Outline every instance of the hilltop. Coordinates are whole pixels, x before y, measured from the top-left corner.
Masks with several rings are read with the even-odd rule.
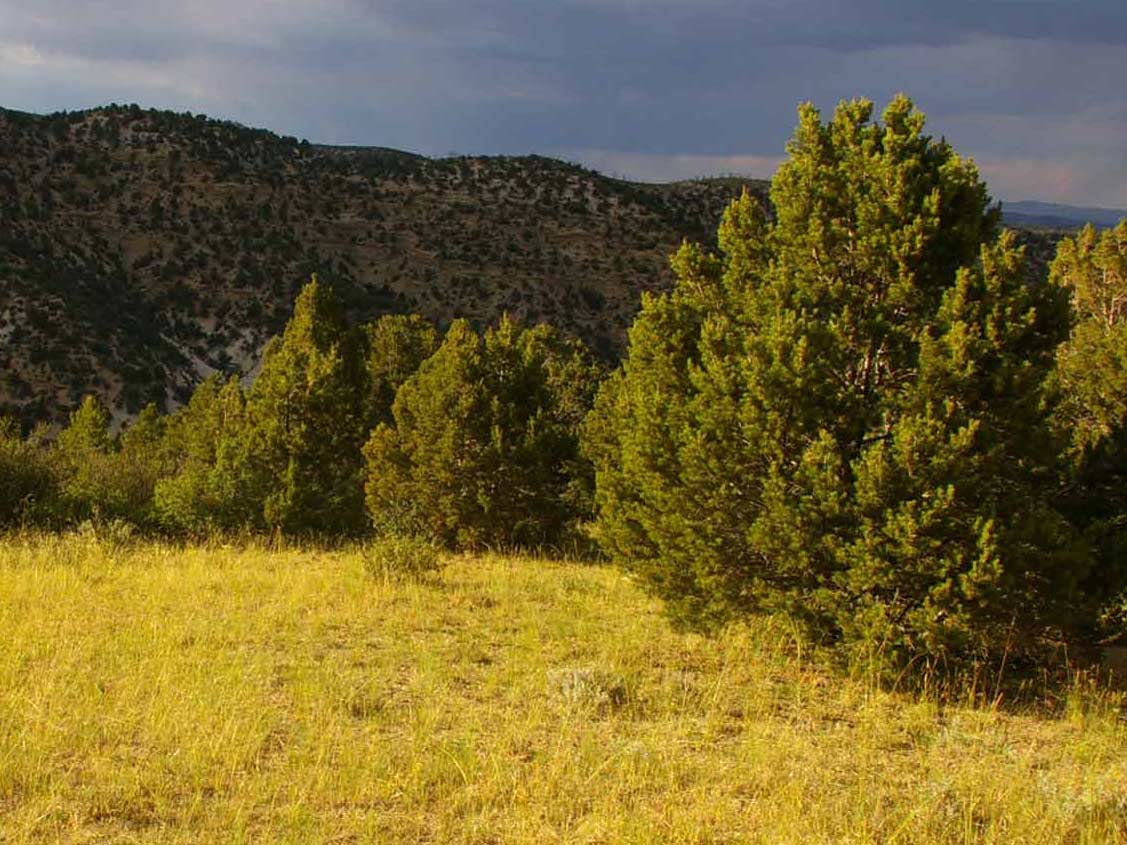
[[[733,179],[701,180],[660,185],[632,183],[542,156],[429,158],[383,147],[328,147],[201,116],[114,106],[45,116],[0,110],[0,408],[32,419],[60,419],[88,391],[101,395],[120,417],[134,413],[150,400],[172,408],[207,374],[251,371],[266,340],[283,326],[297,290],[314,273],[333,286],[354,321],[392,312],[419,312],[443,325],[459,315],[481,325],[506,312],[524,321],[548,321],[581,338],[607,360],[618,356],[642,291],[671,285],[668,255],[684,238],[711,243],[723,207],[745,187],[764,195],[766,183]]]

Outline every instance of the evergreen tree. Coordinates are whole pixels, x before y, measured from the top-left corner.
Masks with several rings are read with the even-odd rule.
[[[0,416],[0,531],[15,527],[48,523],[54,517],[58,502],[57,480],[50,454],[45,447],[43,430],[35,430],[25,440],[16,421]]]
[[[364,451],[368,462],[367,503],[377,530],[427,534],[453,546],[471,547],[487,545],[545,546],[561,542],[575,523],[583,499],[576,491],[577,468],[582,465],[577,448],[578,423],[590,402],[595,371],[586,352],[578,344],[566,342],[546,326],[523,330],[506,318],[482,338],[464,321],[454,321],[438,351],[399,389],[393,407],[395,425],[381,424],[374,430]]]
[[[487,435],[481,339],[464,320],[453,322],[437,352],[423,363],[418,372],[399,388],[393,410],[395,426],[382,423],[373,430],[364,450],[368,471],[365,489],[368,509],[378,532],[429,533],[451,544],[460,534],[472,541],[476,520],[480,445]]]
[[[170,529],[200,536],[216,531],[255,530],[263,527],[263,503],[266,493],[266,481],[255,468],[250,456],[244,394],[238,379],[234,376],[224,385],[213,375],[198,386],[188,405],[172,416],[166,425],[162,459],[169,462],[171,473],[155,482],[154,507],[161,524]]]
[[[60,489],[72,517],[79,519],[98,519],[118,517],[127,509],[120,488],[115,482],[115,467],[112,458],[114,444],[110,432],[110,416],[102,404],[95,396],[87,395],[77,410],[71,413],[68,424],[59,434],[55,443],[55,453],[60,479]]]
[[[1075,322],[1070,339],[1059,349],[1057,380],[1062,399],[1056,418],[1062,437],[1069,441],[1068,482],[1063,501],[1068,513],[1084,531],[1096,560],[1088,592],[1104,600],[1112,622],[1121,629],[1127,614],[1127,598],[1122,594],[1127,581],[1127,219],[1099,235],[1090,225],[1075,237],[1061,240],[1049,278],[1070,296]]]
[[[71,413],[68,425],[60,433],[56,442],[56,447],[62,454],[79,456],[91,452],[105,453],[111,449],[112,439],[109,431],[110,421],[108,413],[102,403],[94,395],[87,395],[78,409]]]
[[[891,659],[996,653],[1068,623],[1084,565],[1066,521],[1045,504],[1054,452],[1046,433],[1043,382],[1066,325],[1058,297],[1026,284],[1022,254],[1008,235],[996,240],[997,215],[973,166],[923,133],[923,116],[899,96],[875,123],[868,101],[842,102],[828,124],[807,104],[771,190],[775,222],[746,194],[729,209],[719,230],[720,257],[686,244],[672,261],[678,281],[672,294],[644,298],[622,370],[605,384],[585,433],[585,448],[596,464],[600,539],[607,552],[665,598],[675,619],[704,626],[757,611],[786,611],[818,639],[852,650],[878,648]]]
[[[364,380],[358,338],[345,327],[330,289],[319,284],[315,277],[301,292],[283,336],[267,345],[262,369],[249,394],[247,408],[249,423],[248,442],[255,464],[270,483],[262,509],[266,524],[287,533],[337,535],[355,534],[365,528],[361,449],[366,433],[363,415]]]
[[[1056,257],[1050,271],[1051,280],[1069,294],[1075,323],[1070,341],[1061,347],[1059,377],[1064,395],[1060,416],[1071,436],[1073,448],[1079,452],[1095,450],[1112,440],[1127,419],[1127,296],[1127,219],[1099,235],[1090,224],[1074,238],[1065,238],[1059,243]]]
[[[439,342],[438,332],[430,322],[418,315],[386,315],[366,328],[367,346],[365,368],[368,385],[368,396],[364,410],[365,427],[368,432],[378,424],[393,422],[392,407],[398,388],[417,371],[421,364],[437,350]]]
[[[92,396],[86,398],[57,437],[52,450],[44,452],[36,435],[21,451],[30,468],[49,464],[58,488],[53,507],[55,517],[62,520],[121,520],[139,527],[152,527],[154,523],[153,497],[157,479],[172,470],[163,453],[163,419],[153,405],[146,407],[119,439],[111,436],[109,415],[100,402]],[[45,478],[39,474],[41,496],[45,496]],[[41,504],[37,514],[43,519],[42,497],[38,497]]]
[[[165,449],[165,432],[166,418],[161,415],[154,404],[148,404],[122,434],[113,462],[116,466],[117,483],[121,505],[120,517],[140,527],[152,527],[156,521],[154,506],[155,489],[159,480],[172,472],[173,468]]]

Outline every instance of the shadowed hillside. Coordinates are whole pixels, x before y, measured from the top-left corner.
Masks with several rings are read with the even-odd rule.
[[[607,359],[619,353],[642,290],[669,286],[668,254],[685,238],[711,242],[721,211],[744,184],[732,178],[649,186],[614,179],[543,156],[433,159],[385,148],[326,147],[199,116],[114,107],[44,116],[0,110],[0,407],[25,419],[61,419],[87,391],[102,395],[118,416],[135,413],[146,401],[178,405],[201,378],[212,371],[244,372],[254,367],[264,341],[282,327],[299,287],[314,273],[333,286],[356,321],[391,312],[417,311],[441,323],[462,315],[477,323],[493,322],[505,311],[526,321],[549,321],[580,337]]]

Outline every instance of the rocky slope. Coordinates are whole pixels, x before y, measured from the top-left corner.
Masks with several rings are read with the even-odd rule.
[[[296,291],[314,273],[334,286],[354,320],[366,320],[387,312],[418,311],[442,324],[459,315],[484,324],[506,312],[528,321],[548,320],[581,337],[608,359],[620,351],[642,290],[669,286],[668,254],[685,238],[710,242],[722,210],[745,183],[729,179],[654,185],[629,183],[543,157],[430,159],[390,149],[325,147],[202,117],[121,106],[44,116],[0,110],[0,408],[25,419],[61,419],[87,391],[101,394],[121,417],[135,412],[149,400],[173,407],[207,373],[251,370],[266,339],[283,325]]]
[[[113,106],[94,110],[41,116],[0,109],[0,410],[30,421],[62,421],[86,392],[100,394],[121,420],[151,401],[173,408],[210,372],[252,372],[265,341],[283,326],[296,292],[314,273],[334,287],[354,321],[369,320],[387,312],[419,312],[441,324],[460,316],[485,324],[507,312],[525,321],[548,321],[583,339],[610,361],[620,353],[643,290],[663,290],[673,282],[667,258],[684,238],[712,244],[722,209],[745,187],[764,196],[767,183],[735,179],[714,179],[661,185],[630,183],[543,156],[430,159],[392,149],[327,147],[194,115]],[[1036,270],[1042,274],[1059,234],[1024,232]]]

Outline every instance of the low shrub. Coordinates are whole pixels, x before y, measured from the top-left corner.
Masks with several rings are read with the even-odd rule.
[[[621,676],[590,666],[574,666],[549,670],[547,679],[550,692],[563,706],[570,709],[589,710],[601,713],[618,710],[626,704],[628,696],[625,680]]]
[[[387,581],[405,581],[419,583],[436,578],[445,566],[444,557],[432,542],[413,536],[390,535],[378,538],[363,549],[362,556],[365,571],[370,576]]]

